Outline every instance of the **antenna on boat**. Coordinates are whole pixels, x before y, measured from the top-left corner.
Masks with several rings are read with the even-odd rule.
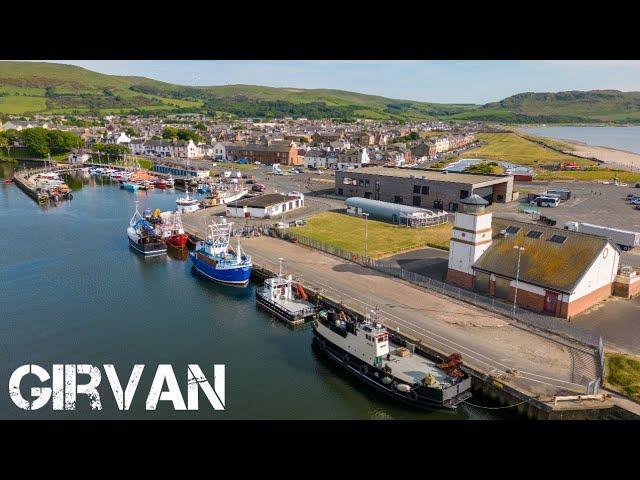
[[[279,257],[279,272],[278,276],[281,277],[282,277],[283,273],[282,271],[284,269],[282,268],[284,259],[281,257]]]

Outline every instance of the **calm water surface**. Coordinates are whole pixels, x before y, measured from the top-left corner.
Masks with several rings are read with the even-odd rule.
[[[0,418],[200,418],[223,419],[492,419],[493,412],[465,405],[455,412],[438,411],[423,413],[403,408],[365,387],[313,352],[309,327],[293,331],[254,307],[254,285],[241,289],[211,284],[192,275],[188,260],[172,257],[144,259],[129,250],[125,230],[138,198],[141,208],[174,209],[177,193],[168,191],[127,192],[114,185],[96,183],[94,179],[73,180],[74,199],[51,208],[42,209],[14,185],[0,185],[0,367]],[[126,383],[134,363],[147,364],[130,412],[117,411],[104,371],[101,389],[103,411],[89,411],[87,396],[79,395],[76,412],[53,412],[50,404],[32,413],[19,410],[8,397],[7,382],[15,367],[28,363],[40,364],[50,372],[52,363],[115,364],[122,383]],[[185,396],[186,364],[197,363],[210,376],[213,364],[226,364],[226,411],[214,412],[201,394],[199,412],[174,412],[169,402],[160,402],[157,412],[145,412],[144,403],[157,364],[172,364]],[[2,177],[9,176],[12,166],[0,163]],[[24,382],[23,393],[26,397],[32,384]]]
[[[591,127],[552,126],[546,127],[527,128],[525,131],[535,134],[562,140],[562,139],[580,141],[595,146],[600,146],[623,150],[640,154],[640,126],[618,127]]]

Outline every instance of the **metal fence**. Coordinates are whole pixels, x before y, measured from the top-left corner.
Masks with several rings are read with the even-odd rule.
[[[401,279],[421,287],[505,316],[541,334],[551,334],[555,336],[563,337],[581,345],[582,352],[591,358],[591,362],[595,362],[596,380],[601,379],[604,371],[604,356],[601,336],[591,331],[584,329],[555,317],[544,315],[515,306],[494,297],[487,296],[477,292],[468,290],[403,269],[396,264],[388,261],[378,260],[332,246],[297,233],[280,229],[271,229],[270,233],[280,238],[307,246]],[[594,382],[593,378],[587,378],[576,369],[574,376],[583,381],[579,383],[588,384]],[[574,345],[564,344],[571,348],[580,348]],[[583,358],[582,363],[589,362]]]

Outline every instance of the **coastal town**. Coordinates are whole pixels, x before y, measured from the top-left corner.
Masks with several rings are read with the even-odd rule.
[[[187,263],[201,279],[242,288],[255,284],[255,305],[293,330],[311,326],[314,345],[322,354],[387,396],[413,407],[450,409],[485,402],[488,408],[512,408],[518,415],[542,419],[632,418],[640,414],[639,398],[610,376],[613,363],[640,354],[640,335],[636,324],[640,292],[640,154],[545,138],[518,126],[482,121],[336,119],[294,118],[223,118],[198,113],[74,115],[66,114],[3,115],[0,127],[0,156],[11,174],[3,176],[4,189],[17,189],[26,203],[31,198],[42,211],[63,211],[93,188],[109,189],[126,203],[130,218],[118,219],[133,255],[151,261],[160,257]]]

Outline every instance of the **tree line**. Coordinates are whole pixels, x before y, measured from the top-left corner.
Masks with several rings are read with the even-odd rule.
[[[8,130],[0,133],[0,148],[6,148],[17,144],[27,149],[31,155],[39,157],[45,157],[50,154],[57,154],[67,152],[74,148],[78,148],[83,143],[78,136],[72,133],[58,130],[51,130],[37,127],[35,128],[29,128],[21,131],[13,130]]]

